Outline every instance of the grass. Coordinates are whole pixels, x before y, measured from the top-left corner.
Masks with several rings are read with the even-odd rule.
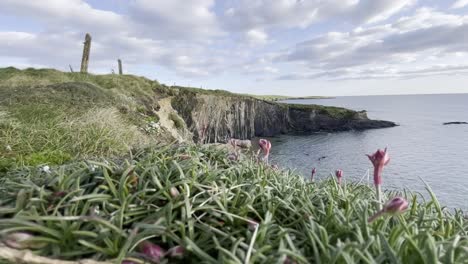
[[[169,115],[170,121],[171,119],[174,123],[174,126],[178,129],[182,129],[184,126],[184,121],[176,114],[172,112]]]
[[[403,195],[411,202],[408,211],[400,216],[380,218],[369,225],[367,218],[375,212],[373,188],[355,183],[346,183],[341,187],[331,178],[311,183],[293,172],[274,169],[245,156],[240,162],[228,161],[226,151],[206,146],[162,146],[134,154],[130,160],[100,162],[79,162],[53,168],[49,174],[32,167],[9,171],[0,180],[0,235],[21,231],[34,233],[34,241],[39,247],[35,252],[41,255],[64,259],[92,258],[98,260],[113,260],[117,263],[128,256],[144,261],[137,248],[140,242],[148,240],[166,249],[179,245],[186,249],[182,260],[168,258],[163,261],[183,263],[283,263],[294,261],[298,263],[465,263],[468,258],[468,224],[461,211],[450,211],[440,206],[436,198],[424,201],[419,194],[406,191],[384,193],[388,197]],[[170,194],[170,188],[176,188],[181,193],[175,197]],[[249,220],[260,223],[257,227],[249,228]]]
[[[0,69],[0,171],[6,171],[14,167],[26,165],[55,164],[62,164],[76,158],[109,157],[125,155],[131,149],[171,139],[149,135],[140,129],[146,127],[149,122],[155,122],[159,120],[153,109],[158,109],[157,97],[170,96],[169,88],[147,79],[129,75],[98,75],[75,73],[66,73],[51,69],[32,69],[20,70],[10,67]]]

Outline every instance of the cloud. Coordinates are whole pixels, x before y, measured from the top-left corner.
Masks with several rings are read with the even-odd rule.
[[[60,29],[63,28],[83,28],[92,32],[120,32],[128,30],[128,24],[123,16],[110,11],[101,10],[95,9],[85,2],[81,0],[44,0],[38,1],[16,0],[2,0],[0,3],[0,12],[7,15],[12,14],[16,16],[23,16],[29,18],[33,18],[46,24],[48,28]]]
[[[422,67],[410,70],[400,70],[395,67],[382,67],[378,68],[356,69],[351,68],[328,71],[321,71],[313,73],[296,73],[283,75],[276,78],[278,80],[294,80],[309,79],[307,80],[323,79],[332,81],[353,80],[385,79],[405,79],[441,75],[447,75],[468,74],[468,65],[464,64],[465,65],[438,65],[426,67]]]
[[[468,16],[450,15],[438,12],[431,9],[423,8],[410,17],[404,17],[391,24],[366,27],[359,27],[352,31],[346,32],[330,32],[299,44],[277,57],[275,62],[298,62],[305,63],[310,69],[324,69],[340,73],[339,69],[347,69],[367,67],[377,67],[415,63],[435,63],[427,61],[428,57],[437,60],[456,53],[463,53],[468,52]],[[301,78],[301,75],[283,76],[283,78]]]
[[[380,22],[387,19],[401,10],[414,4],[414,0],[334,0],[323,1],[319,0],[279,0],[275,1],[259,0],[256,1],[244,0],[234,1],[232,5],[225,10],[223,20],[224,27],[231,31],[241,31],[248,32],[253,29],[260,28],[268,29],[285,28],[306,28],[315,23],[328,20],[335,20],[347,22],[351,22],[355,24]]]
[[[468,0],[459,0],[455,2],[451,7],[453,9],[463,8],[464,7],[468,5]]]
[[[12,14],[29,19],[41,25],[42,30],[35,32],[0,32],[0,56],[12,58],[21,58],[32,64],[46,65],[66,70],[70,64],[78,68],[81,57],[83,37],[87,31],[93,35],[90,66],[91,70],[107,71],[114,66],[116,58],[122,58],[125,65],[156,65],[165,67],[185,77],[206,76],[223,71],[225,67],[222,57],[212,57],[219,53],[217,49],[209,48],[206,44],[221,33],[215,15],[211,10],[214,0],[158,1],[137,0],[125,3],[129,11],[126,15],[94,8],[82,0],[47,0],[41,1],[5,0],[0,2],[0,14],[8,15]]]
[[[261,45],[267,43],[268,39],[268,35],[262,30],[258,29],[253,29],[249,30],[245,33],[247,41],[251,44],[254,45]]]
[[[215,36],[219,36],[223,33],[219,26],[216,15],[212,10],[214,4],[214,0],[186,0],[182,1],[152,0],[134,0],[129,7],[129,15],[131,19],[139,24],[139,28],[146,36],[150,35],[156,38],[185,39],[205,39]]]

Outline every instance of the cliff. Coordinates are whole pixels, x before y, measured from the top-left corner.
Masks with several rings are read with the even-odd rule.
[[[61,72],[53,69],[29,69],[21,70],[10,67],[0,69],[0,173],[15,165],[61,164],[76,159],[85,159],[105,157],[119,157],[128,153],[133,149],[151,148],[158,144],[170,144],[176,142],[224,142],[228,138],[250,139],[256,136],[272,136],[284,133],[310,133],[318,131],[337,131],[386,127],[395,126],[390,122],[369,120],[364,112],[356,112],[342,108],[318,106],[289,105],[272,102],[245,95],[240,95],[220,90],[207,90],[179,87],[169,87],[152,80],[132,75],[99,75]]]
[[[184,120],[194,135],[194,140],[198,142],[222,142],[231,137],[243,139],[249,139],[255,137],[268,137],[288,133],[310,133],[322,131],[330,132],[391,127],[396,126],[393,122],[368,119],[365,111],[358,112],[343,108],[314,105],[300,105],[284,104],[261,100],[252,97],[226,93],[215,93],[183,88],[179,88],[178,95],[172,98],[172,106]]]

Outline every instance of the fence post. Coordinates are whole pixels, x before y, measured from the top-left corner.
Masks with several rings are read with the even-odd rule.
[[[121,59],[118,59],[118,63],[119,75],[122,75],[123,73],[122,67],[122,63]]]
[[[81,66],[80,72],[83,73],[87,73],[88,71],[88,65],[90,53],[91,43],[91,37],[88,32],[85,37],[84,47],[83,52]]]

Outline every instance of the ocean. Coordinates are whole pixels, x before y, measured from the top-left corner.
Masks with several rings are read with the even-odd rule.
[[[367,110],[369,118],[394,121],[400,126],[391,128],[333,133],[318,133],[306,136],[290,135],[282,135],[271,139],[273,147],[271,154],[273,164],[294,169],[305,177],[309,177],[313,166],[317,168],[316,180],[328,177],[337,169],[342,169],[346,180],[372,184],[372,166],[365,154],[371,154],[379,148],[388,148],[391,159],[383,174],[383,189],[401,189],[406,188],[427,195],[423,180],[428,183],[441,203],[451,208],[468,209],[468,125],[443,125],[444,122],[463,121],[468,122],[468,94],[440,95],[353,96],[330,99],[318,99],[283,101],[298,104],[314,104],[343,107],[355,110]]]

